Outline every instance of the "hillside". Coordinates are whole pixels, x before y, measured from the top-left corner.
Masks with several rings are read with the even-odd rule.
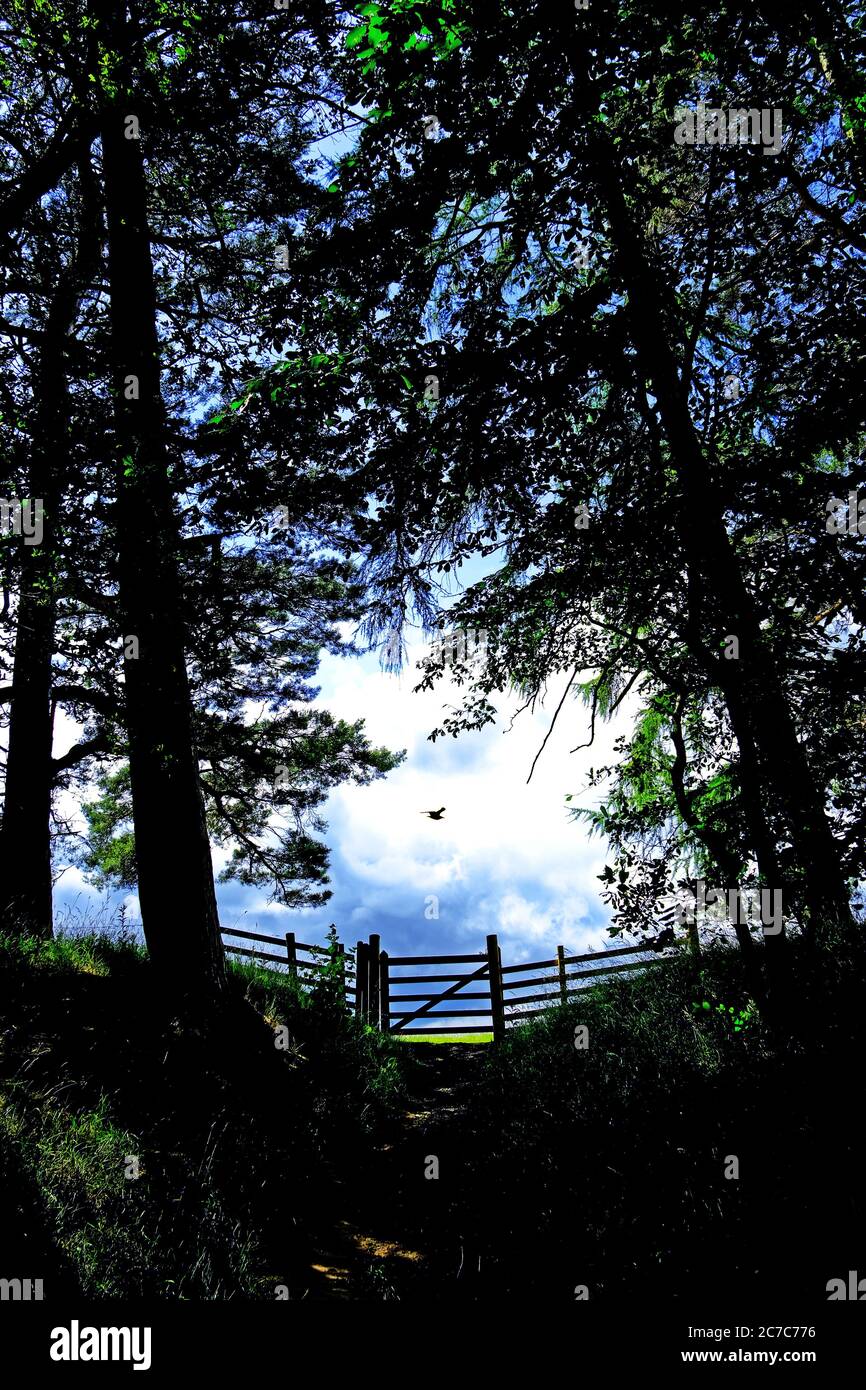
[[[306,995],[280,976],[234,965],[230,1001],[218,1015],[183,1022],[158,1002],[148,961],[132,941],[95,937],[1,944],[0,1148],[5,1266],[40,1273],[52,1297],[75,1293],[103,1298],[452,1300],[534,1296],[573,1302],[580,1287],[602,1303],[643,1296],[671,1300],[737,1288],[743,1295],[824,1299],[827,1280],[855,1267],[863,1235],[863,1139],[853,1135],[851,1060],[860,1054],[864,1024],[854,1004],[865,973],[861,953],[823,963],[793,951],[795,1009],[782,1042],[748,1002],[736,954],[722,951],[637,978],[612,980],[510,1034],[502,1046],[397,1042],[362,1026],[345,1011],[328,982]],[[590,1029],[587,1050],[573,1046],[578,1021]],[[288,1047],[274,1046],[279,1026],[288,1027]]]

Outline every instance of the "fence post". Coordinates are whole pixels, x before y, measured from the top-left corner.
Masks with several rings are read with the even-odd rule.
[[[558,970],[561,1004],[567,1004],[567,979],[564,952],[564,946],[558,945],[556,949],[557,954]]]
[[[356,954],[355,958],[356,970],[355,978],[356,982],[355,1007],[356,1015],[363,1020],[366,1016],[367,996],[366,942],[358,941],[356,948]]]
[[[494,1042],[500,1041],[504,1037],[505,1027],[504,998],[502,984],[501,960],[497,937],[495,934],[487,936],[488,971],[490,983],[491,1007]]]
[[[344,1003],[346,998],[346,967],[345,950],[342,943],[337,943],[336,950],[339,960],[340,969],[339,976],[340,991],[341,997]]]
[[[297,959],[295,934],[292,932],[285,933],[286,945],[286,951],[288,963],[288,972],[293,981],[297,984]]]
[[[379,960],[380,944],[380,936],[372,933],[369,940],[369,1002],[368,1007],[369,1021],[373,1027],[380,1027],[380,1020]]]
[[[379,974],[380,996],[381,1028],[384,1033],[388,1033],[390,1029],[389,984],[389,960],[387,951],[382,951],[379,958],[380,966]]]

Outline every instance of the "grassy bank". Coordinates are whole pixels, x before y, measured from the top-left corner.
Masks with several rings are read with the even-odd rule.
[[[45,1278],[47,1289],[80,1291],[86,1295],[203,1298],[300,1296],[311,1287],[318,1225],[333,1212],[345,1155],[363,1153],[380,1119],[400,1093],[397,1047],[344,1013],[331,980],[309,994],[253,966],[231,966],[231,996],[219,1017],[198,1028],[183,1027],[159,1001],[144,952],[129,940],[92,936],[41,942],[0,939],[0,1181],[3,1187],[4,1272]]]
[[[232,966],[230,999],[218,1017],[189,1028],[159,1004],[147,960],[133,942],[93,936],[43,943],[0,940],[0,1165],[4,1277],[41,1277],[53,1294],[218,1299],[329,1297],[429,1299],[530,1297],[570,1303],[583,1286],[593,1300],[701,1300],[738,1288],[745,1297],[823,1299],[826,1281],[864,1263],[863,1142],[859,1135],[865,961],[853,944],[824,959],[793,950],[789,1011],[772,1029],[750,999],[737,954],[719,951],[636,977],[613,978],[510,1033],[502,1046],[407,1045],[364,1028],[341,1007],[333,979],[306,993],[256,967]]]
[[[866,1151],[859,1122],[866,972],[862,951],[852,944],[823,959],[800,947],[792,951],[790,1000],[784,1016],[771,1029],[750,998],[738,953],[720,950],[705,956],[700,968],[687,959],[631,980],[612,979],[573,1004],[511,1034],[501,1048],[484,1052],[482,1081],[461,1140],[462,1189],[454,1217],[486,1259],[485,1287],[492,1293],[517,1291],[557,1298],[585,1285],[590,1297],[608,1300],[697,1300],[739,1291],[748,1299],[824,1299],[827,1279],[863,1263],[864,1205],[862,1176]]]

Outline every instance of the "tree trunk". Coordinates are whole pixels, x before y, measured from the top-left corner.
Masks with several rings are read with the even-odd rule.
[[[17,935],[45,937],[52,936],[52,884],[50,838],[52,722],[51,701],[51,671],[56,605],[50,566],[51,542],[44,533],[42,546],[26,548],[22,560],[13,669],[4,809],[0,841],[0,922],[4,931]],[[44,497],[49,489],[34,490],[34,497]]]
[[[49,938],[53,932],[50,821],[52,790],[52,662],[57,603],[56,520],[62,489],[61,481],[67,452],[67,383],[63,349],[78,304],[81,245],[74,265],[61,270],[61,286],[53,297],[45,323],[43,343],[33,388],[37,406],[29,481],[32,505],[41,511],[42,533],[39,545],[22,546],[3,818],[0,833],[0,921],[6,931]]]
[[[743,791],[753,820],[757,854],[776,859],[759,827],[765,819],[766,789],[772,788],[783,810],[805,887],[805,903],[812,930],[830,929],[850,922],[850,904],[836,844],[825,815],[823,799],[797,735],[784,693],[725,526],[723,502],[711,479],[680,380],[655,277],[646,260],[629,215],[618,174],[615,148],[604,136],[597,136],[596,177],[604,202],[628,294],[632,326],[642,366],[652,386],[670,454],[684,489],[680,532],[689,572],[703,574],[716,633],[737,635],[740,659],[727,661],[711,654],[711,633],[704,628],[694,653],[723,691],[745,762],[748,784]],[[767,943],[776,955],[782,947],[782,937],[767,936]],[[749,746],[753,740],[758,766],[749,768]],[[778,880],[768,886],[783,888]]]
[[[164,981],[182,992],[207,999],[222,992],[225,973],[206,820],[193,737],[177,559],[178,533],[160,382],[156,297],[147,209],[145,173],[139,139],[130,137],[129,115],[137,115],[146,134],[144,112],[131,97],[133,38],[125,7],[97,0],[100,40],[120,61],[113,87],[101,95],[101,133],[108,232],[108,258],[118,461],[116,517],[126,705],[139,898],[148,950]]]

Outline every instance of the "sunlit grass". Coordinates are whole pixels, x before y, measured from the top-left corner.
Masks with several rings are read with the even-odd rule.
[[[401,1033],[390,1035],[398,1041],[418,1043],[462,1043],[471,1044],[493,1042],[493,1033],[489,1033],[458,1035],[444,1034],[439,1035],[433,1034],[421,1036]]]

